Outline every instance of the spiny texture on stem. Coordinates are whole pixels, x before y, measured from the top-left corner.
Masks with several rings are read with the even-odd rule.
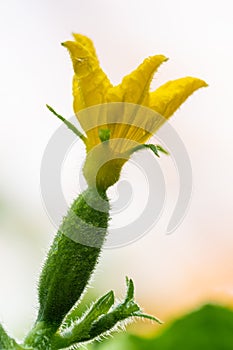
[[[17,344],[15,340],[8,336],[1,324],[0,325],[0,350],[23,350],[23,348]]]
[[[109,216],[109,205],[107,197],[105,193],[97,193],[95,189],[89,188],[75,200],[63,222],[53,243],[49,252],[47,260],[43,269],[39,284],[39,297],[40,307],[38,317],[38,321],[43,321],[48,324],[53,325],[55,329],[59,327],[63,319],[80,297],[81,296],[96,265],[106,233]]]

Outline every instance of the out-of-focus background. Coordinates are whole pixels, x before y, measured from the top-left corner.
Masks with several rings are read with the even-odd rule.
[[[132,70],[147,56],[162,53],[171,59],[159,69],[152,84],[153,89],[168,80],[188,75],[200,77],[208,82],[209,87],[199,91],[186,102],[171,120],[172,125],[183,141],[191,158],[194,180],[194,190],[189,211],[183,222],[172,235],[164,234],[178,193],[176,172],[171,165],[166,164],[167,206],[157,225],[141,240],[119,249],[105,250],[93,284],[100,293],[114,288],[120,297],[124,292],[124,276],[128,275],[135,280],[137,299],[147,312],[154,314],[165,321],[169,321],[207,302],[215,302],[231,307],[233,303],[233,263],[232,259],[233,237],[233,195],[232,80],[233,76],[232,17],[233,6],[231,0],[213,1],[123,0],[113,1],[103,0],[31,1],[3,0],[0,4],[1,62],[0,67],[1,87],[0,165],[0,318],[12,334],[20,338],[28,331],[35,317],[37,308],[36,285],[44,257],[55,231],[42,203],[40,191],[40,165],[45,147],[60,123],[45,108],[46,103],[51,104],[60,113],[68,117],[72,115],[72,68],[67,52],[59,43],[71,38],[71,32],[83,33],[93,39],[101,64],[113,83],[117,84],[123,76]],[[68,203],[78,192],[76,185],[78,168],[84,156],[77,153],[77,164],[74,156],[67,167],[74,170],[69,176],[64,163],[64,190]],[[141,323],[130,330],[136,334],[154,333],[159,326]]]

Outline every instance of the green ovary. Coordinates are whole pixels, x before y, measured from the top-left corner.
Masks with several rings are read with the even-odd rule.
[[[43,328],[49,328],[46,337],[50,337],[54,334],[61,324],[65,316],[79,299],[83,292],[93,272],[102,248],[106,235],[109,217],[109,203],[105,191],[97,193],[95,188],[89,188],[74,201],[57,234],[51,247],[39,281],[39,301],[40,305],[37,322],[29,337],[25,340],[28,346],[33,346],[34,333],[39,324],[43,324]]]

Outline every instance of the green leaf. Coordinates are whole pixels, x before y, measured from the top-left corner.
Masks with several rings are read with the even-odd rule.
[[[52,342],[54,347],[61,348],[69,347],[70,346],[81,341],[84,338],[89,338],[89,334],[92,324],[99,319],[99,317],[107,313],[111,307],[114,303],[114,294],[112,290],[95,302],[83,316],[79,320],[76,316],[77,314],[77,308],[75,308],[67,315],[65,323],[61,327],[62,331],[54,336]],[[66,325],[66,320],[67,321],[67,328]]]

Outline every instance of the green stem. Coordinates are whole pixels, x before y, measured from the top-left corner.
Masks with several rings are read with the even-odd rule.
[[[23,350],[24,348],[17,344],[15,340],[8,336],[8,335],[3,328],[1,324],[0,325],[0,350]]]
[[[65,316],[79,299],[87,285],[97,263],[106,235],[109,217],[109,204],[107,196],[105,192],[97,192],[95,188],[88,188],[74,201],[57,234],[51,247],[40,278],[39,287],[39,298],[40,306],[37,321],[34,328],[26,339],[25,344],[29,346],[34,346],[34,340],[38,335],[38,327],[46,330],[46,339],[51,337],[60,326]],[[44,350],[47,347],[40,347]]]

